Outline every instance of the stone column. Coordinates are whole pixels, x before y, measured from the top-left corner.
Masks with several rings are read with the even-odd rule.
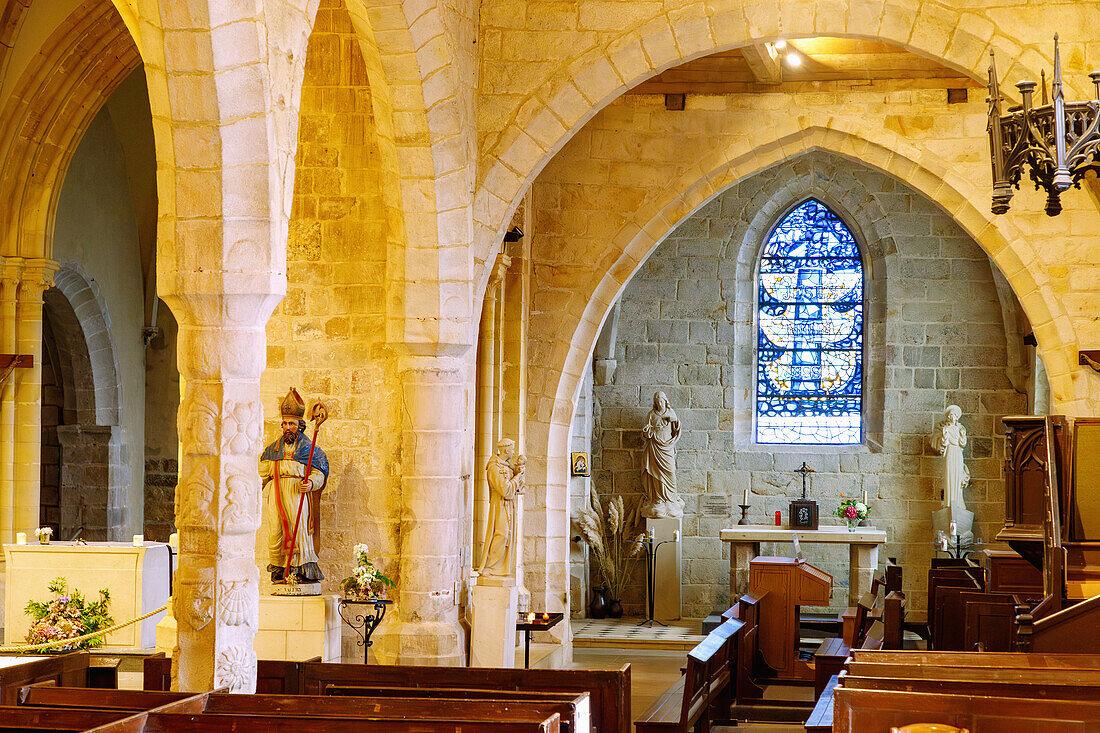
[[[457,591],[460,585],[464,487],[463,466],[464,434],[467,423],[468,360],[461,355],[467,347],[445,356],[413,354],[407,349],[397,358],[402,391],[400,560],[397,595],[392,622],[389,616],[376,635],[375,652],[388,663],[462,666],[465,662],[465,632],[459,621]]]
[[[476,455],[474,463],[474,479],[475,495],[473,505],[474,526],[471,563],[473,568],[477,569],[483,549],[489,500],[489,490],[484,468],[495,449],[496,437],[495,389],[496,365],[496,331],[495,327],[499,284],[495,276],[489,282],[485,296],[479,328],[480,335],[477,350],[477,387],[476,402],[477,418]]]
[[[258,569],[255,559],[255,535],[260,523],[260,481],[257,469],[262,419],[259,379],[266,362],[266,320],[276,297],[269,294],[237,294],[231,284],[223,284],[222,294],[175,294],[169,300],[178,321],[178,358],[182,391],[178,422],[181,445],[180,481],[176,494],[176,524],[180,537],[179,568],[175,576],[174,609],[178,627],[178,650],[173,659],[174,686],[183,691],[199,691],[227,685],[234,692],[255,692],[256,656],[252,645],[258,625]]]
[[[12,542],[14,538],[14,476],[15,454],[15,373],[0,385],[0,542]],[[21,271],[22,258],[6,257],[0,259],[0,353],[16,354],[18,341],[16,316],[18,287]]]
[[[17,294],[16,313],[16,353],[33,355],[34,361],[32,368],[17,369],[12,376],[14,382],[15,466],[13,477],[13,531],[32,533],[40,524],[41,444],[41,378],[43,293],[52,282],[52,277],[57,268],[57,262],[36,258],[24,260],[23,271]]]

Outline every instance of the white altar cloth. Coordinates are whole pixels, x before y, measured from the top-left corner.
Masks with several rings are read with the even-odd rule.
[[[135,547],[131,543],[91,542],[84,544],[57,541],[49,544],[4,545],[6,576],[4,599],[5,644],[23,644],[32,619],[23,610],[29,600],[46,601],[55,597],[46,588],[54,578],[64,577],[70,589],[79,590],[87,601],[97,600],[100,588],[106,588],[110,594],[109,611],[117,624],[132,619],[165,603],[169,597],[168,545],[151,541]],[[143,621],[110,634],[101,648],[111,650],[151,648],[155,646],[156,622],[164,616],[163,611]]]
[[[759,546],[761,542],[792,543],[792,535],[797,535],[800,543],[821,543],[848,544],[850,550],[849,605],[855,605],[861,594],[870,590],[871,581],[878,566],[878,546],[887,540],[886,532],[872,527],[859,527],[849,532],[846,526],[821,525],[816,531],[766,525],[739,525],[719,531],[720,540],[731,543],[730,554],[730,581],[731,601],[746,591],[748,584],[749,561],[760,554]]]

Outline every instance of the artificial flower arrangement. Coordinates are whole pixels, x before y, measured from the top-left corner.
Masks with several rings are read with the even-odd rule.
[[[58,596],[47,602],[29,601],[25,608],[26,613],[33,617],[34,621],[27,634],[26,641],[31,644],[38,644],[77,637],[113,626],[114,621],[108,610],[109,596],[107,589],[100,589],[98,601],[88,602],[78,590],[69,591],[65,577],[57,577],[49,584],[48,590]],[[104,636],[97,636],[73,644],[52,646],[50,651],[64,651],[93,648],[104,644]]]
[[[835,515],[847,521],[850,526],[859,521],[865,520],[869,516],[870,508],[865,502],[845,498],[836,509]]]
[[[52,527],[46,526],[35,529],[35,534],[38,540],[42,544],[48,544],[53,533]]]
[[[367,544],[359,543],[354,546],[353,550],[356,562],[352,575],[343,579],[340,584],[346,598],[353,599],[386,598],[387,589],[396,587],[395,583],[375,567],[368,554]]]

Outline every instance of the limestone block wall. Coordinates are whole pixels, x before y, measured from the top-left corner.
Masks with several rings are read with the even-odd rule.
[[[600,415],[594,482],[597,491],[635,497],[641,490],[640,427],[657,389],[665,390],[684,427],[677,453],[679,488],[687,503],[684,521],[683,616],[700,617],[728,603],[728,549],[716,536],[731,519],[703,515],[702,500],[706,494],[732,494],[732,507],[749,488],[752,520],[762,523],[800,494],[801,478],[792,471],[805,460],[815,469],[810,496],[820,503],[823,523],[841,522],[828,516],[842,496],[868,491],[876,526],[887,529],[889,540],[881,557],[896,556],[905,569],[905,586],[914,609],[924,607],[926,571],[931,553],[931,510],[938,508],[940,463],[927,438],[948,404],[959,404],[971,439],[964,455],[973,477],[965,499],[977,516],[976,535],[989,539],[1003,521],[1001,416],[1027,410],[1027,397],[1012,387],[1006,372],[1006,331],[988,257],[942,210],[895,179],[834,155],[812,152],[756,174],[725,191],[675,227],[622,292],[615,356],[619,363],[612,383],[593,388]],[[755,257],[763,238],[782,213],[811,194],[830,205],[849,225],[868,253],[867,311],[864,410],[866,444],[852,447],[782,447],[753,445]],[[810,546],[803,553],[834,576],[833,608],[840,608],[847,596],[847,552]],[[642,588],[635,586],[624,601],[630,610],[641,611]],[[774,212],[762,229],[760,211]]]
[[[330,417],[321,429],[319,443],[330,459],[329,486],[322,495],[320,556],[326,592],[336,591],[339,581],[350,573],[353,544],[365,541],[385,572],[395,578],[400,497],[399,418],[400,399],[394,361],[385,349],[386,261],[383,234],[385,218],[380,181],[381,162],[375,136],[370,90],[358,42],[345,6],[335,0],[322,0],[309,42],[301,101],[295,184],[287,254],[288,293],[269,321],[267,367],[262,379],[265,421],[263,441],[266,446],[280,434],[278,405],[289,387],[296,387],[309,405],[320,399],[327,405]],[[267,565],[266,535],[262,529],[257,537],[257,564]]]

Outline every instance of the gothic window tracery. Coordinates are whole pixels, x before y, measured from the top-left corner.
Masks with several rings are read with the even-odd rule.
[[[860,250],[850,231],[833,211],[817,200],[809,199],[793,209],[776,225],[762,249],[758,279],[758,333],[756,371],[756,442],[767,444],[858,444],[862,441],[863,307],[864,273]]]

